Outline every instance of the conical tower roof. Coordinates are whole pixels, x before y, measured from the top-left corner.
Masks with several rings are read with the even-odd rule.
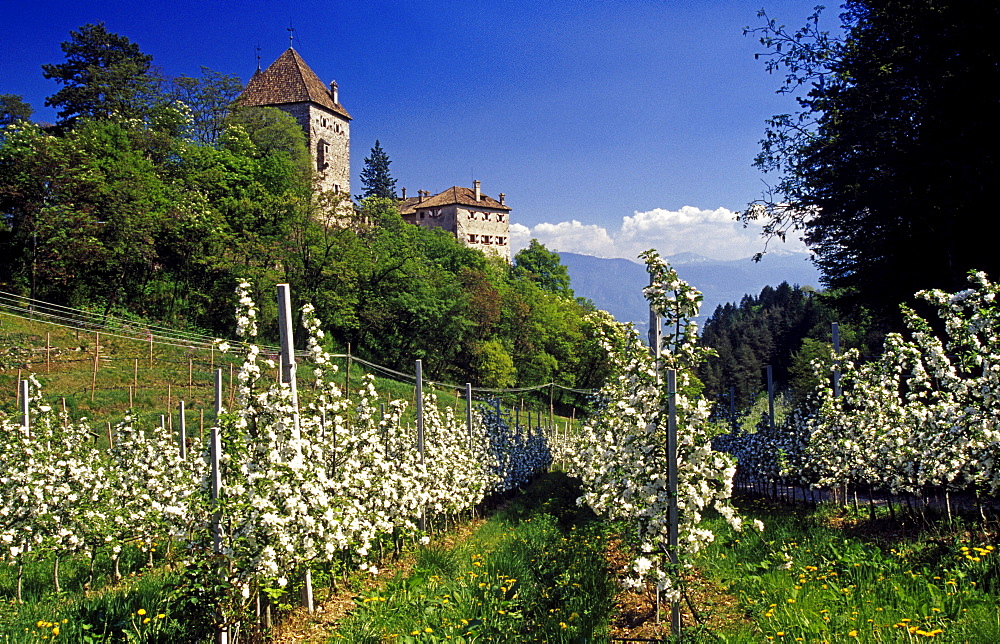
[[[321,106],[348,119],[351,118],[347,111],[335,100],[332,92],[308,66],[294,49],[289,48],[265,70],[256,72],[242,93],[237,99],[238,104],[244,106],[274,106],[295,103],[310,102]]]

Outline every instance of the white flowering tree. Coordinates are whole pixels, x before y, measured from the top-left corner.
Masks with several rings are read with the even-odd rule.
[[[637,520],[642,553],[626,572],[628,584],[641,585],[651,576],[669,599],[676,601],[681,596],[680,571],[664,567],[661,556],[667,549],[670,529],[666,442],[668,392],[658,376],[661,369],[677,370],[676,392],[679,532],[679,556],[685,563],[715,536],[701,525],[704,509],[715,507],[738,531],[743,523],[729,502],[735,465],[732,457],[712,450],[708,401],[692,392],[692,370],[711,350],[698,346],[694,318],[702,297],[653,251],[643,254],[652,282],[644,292],[652,308],[663,318],[667,331],[661,365],[657,365],[633,328],[621,325],[600,311],[589,317],[616,371],[599,394],[603,406],[582,429],[576,445],[570,451],[570,473],[582,479],[584,494],[581,499],[598,513],[609,518]]]
[[[916,295],[935,310],[939,321],[936,326],[910,309],[904,309],[909,334],[889,334],[881,358],[863,363],[852,349],[838,356],[842,396],[835,396],[829,363],[815,365],[822,378],[811,399],[779,428],[726,438],[726,447],[740,461],[740,469],[762,482],[786,478],[818,486],[863,485],[893,493],[925,494],[930,489],[965,490],[994,494],[1000,487],[998,452],[1000,443],[1000,371],[1000,305],[996,304],[1000,288],[980,272],[969,275],[974,287],[954,294],[932,289]]]

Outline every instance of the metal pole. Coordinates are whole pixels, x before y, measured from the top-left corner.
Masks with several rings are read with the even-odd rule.
[[[296,364],[294,352],[293,328],[289,284],[277,284],[277,292],[279,323],[281,371],[281,382],[289,385],[294,412],[293,438],[297,440],[300,436],[296,374]]]
[[[276,291],[279,319],[280,352],[281,370],[281,383],[289,385],[293,413],[292,440],[296,443],[295,447],[297,452],[301,450],[299,443],[301,437],[299,407],[297,394],[296,361],[294,351],[293,326],[293,319],[291,310],[290,289],[289,284],[277,284]],[[311,570],[307,565],[302,592],[302,601],[310,615],[315,609],[313,599],[311,576]]]
[[[735,386],[730,386],[729,391],[729,402],[730,420],[732,429],[734,432],[737,428],[737,425],[735,409]]]
[[[766,365],[768,395],[770,428],[773,430],[775,426],[774,394],[773,377],[773,370],[771,365]]]
[[[667,379],[668,409],[667,441],[669,513],[668,553],[674,573],[678,572],[678,482],[677,451],[676,370],[668,369],[666,373]],[[671,629],[673,635],[679,636],[681,629],[680,603],[676,600],[671,602]]]
[[[22,426],[26,434],[30,436],[29,382],[28,380],[21,380],[19,385],[22,421]]]
[[[222,369],[215,369],[214,378],[214,410],[217,424],[222,414],[223,409],[222,398]]]
[[[470,449],[473,442],[473,425],[472,402],[472,387],[471,383],[466,383],[465,388],[466,405],[467,427]]]
[[[417,430],[417,447],[420,465],[424,465],[424,425],[423,402],[423,389],[422,360],[418,359],[415,363],[416,387],[415,397]],[[422,507],[420,516],[419,527],[421,531],[426,531],[426,508]]]

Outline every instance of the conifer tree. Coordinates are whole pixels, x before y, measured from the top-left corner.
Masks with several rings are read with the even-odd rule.
[[[62,43],[61,47],[66,56],[64,63],[42,65],[44,77],[65,85],[58,92],[47,98],[45,104],[57,108],[61,124],[70,124],[80,117],[103,118],[140,118],[146,116],[156,84],[149,72],[153,56],[142,53],[137,45],[124,36],[109,32],[102,23],[86,24],[77,31],[71,31],[71,40]]]
[[[396,181],[390,176],[389,166],[391,162],[388,156],[380,145],[377,139],[370,155],[364,159],[365,165],[359,177],[364,187],[364,191],[358,198],[359,200],[373,197],[396,199]]]

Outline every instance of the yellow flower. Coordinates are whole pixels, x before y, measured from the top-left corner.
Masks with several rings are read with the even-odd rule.
[[[136,613],[141,616],[142,616],[146,614],[146,610],[142,608],[141,608],[136,611]]]
[[[52,634],[55,636],[59,635],[60,631],[60,630],[59,626],[54,626],[56,627],[52,628]]]
[[[851,630],[848,634],[849,637],[857,637],[858,635],[858,631],[856,630]]]

